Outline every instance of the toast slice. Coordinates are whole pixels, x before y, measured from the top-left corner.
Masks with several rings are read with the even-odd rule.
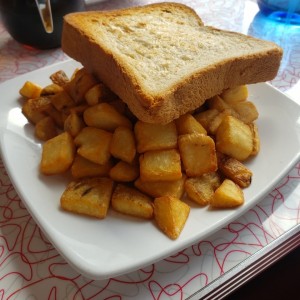
[[[209,98],[228,88],[243,84],[249,84],[271,80],[277,75],[282,55],[282,49],[274,43],[261,40],[238,33],[221,30],[211,27],[205,26],[195,11],[184,5],[176,3],[161,3],[110,11],[101,11],[73,13],[65,16],[62,37],[62,48],[65,53],[81,63],[88,71],[93,73],[125,102],[138,119],[151,123],[167,123],[183,114],[199,107]]]

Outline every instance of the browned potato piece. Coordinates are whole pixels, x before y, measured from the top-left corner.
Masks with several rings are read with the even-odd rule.
[[[132,124],[128,118],[118,112],[113,106],[109,104],[104,102],[90,107],[85,110],[84,115],[84,120],[88,126],[96,127],[102,129],[107,130],[113,132],[117,127],[122,126],[132,128]]]
[[[135,180],[139,175],[139,168],[138,164],[130,164],[126,162],[120,160],[117,164],[110,169],[109,175],[114,181],[123,182],[130,182]]]
[[[40,165],[40,169],[43,174],[48,175],[60,174],[68,170],[71,166],[73,162],[75,155],[75,147],[73,139],[69,133],[64,132],[45,142],[42,149],[42,156]]]
[[[244,101],[242,102],[238,102],[231,105],[233,109],[237,112],[238,116],[238,118],[242,121],[247,124],[251,123],[257,119],[259,115],[257,110],[256,107],[253,102],[248,101]]]
[[[113,193],[112,198],[112,207],[114,210],[124,214],[146,219],[153,219],[153,203],[152,199],[134,188],[122,184],[118,184]]]
[[[48,85],[43,88],[40,94],[40,96],[49,96],[54,95],[58,93],[63,91],[63,88],[62,87],[58,85],[53,83],[53,84]]]
[[[225,179],[222,183],[216,190],[213,198],[210,203],[211,206],[217,208],[230,208],[239,206],[243,204],[244,202],[244,195],[242,189],[230,179]]]
[[[87,215],[101,219],[105,218],[110,204],[113,187],[113,180],[104,177],[100,178],[87,178],[76,181],[71,181],[62,195],[60,200],[61,206],[64,210],[79,214]]]
[[[69,82],[69,79],[65,72],[62,70],[60,70],[50,75],[50,78],[53,83],[57,85],[62,87],[63,86]]]
[[[39,97],[42,90],[42,87],[37,84],[30,81],[26,81],[22,87],[19,91],[20,95],[28,99],[36,98]]]
[[[49,110],[53,109],[52,105],[48,97],[39,97],[37,98],[29,99],[23,104],[22,108],[22,112],[27,119],[32,123],[35,124],[39,121],[44,118],[48,115]]]
[[[137,144],[137,150],[139,153],[143,153],[147,151],[155,150],[159,150],[170,149],[176,148],[177,144],[177,131],[176,126],[174,121],[164,125],[160,124],[154,124],[146,123],[142,121],[137,121],[134,128]]]
[[[260,149],[260,139],[257,125],[254,123],[250,123],[249,126],[251,130],[253,137],[253,147],[251,155],[257,155],[259,153]]]
[[[209,129],[209,125],[211,121],[214,118],[219,114],[219,111],[216,109],[209,109],[200,112],[194,115],[194,118],[207,130]]]
[[[107,163],[103,164],[97,164],[77,154],[71,167],[71,173],[73,178],[77,179],[87,177],[104,176],[108,176],[110,170],[113,166],[112,162],[109,160]]]
[[[139,177],[134,183],[135,187],[139,190],[149,195],[154,198],[164,196],[170,196],[175,197],[180,199],[183,195],[184,191],[184,183],[186,179],[186,175],[184,173],[181,178],[177,180],[171,181],[163,181],[147,182],[143,181]]]
[[[76,137],[74,141],[77,147],[78,145],[77,153],[85,158],[90,160],[95,163],[102,164],[106,164],[111,157],[110,150],[110,144],[112,137],[112,133],[104,130],[92,127],[84,127],[79,133]]]
[[[220,112],[221,112],[226,109],[230,108],[229,104],[222,99],[219,95],[217,95],[207,100],[206,103],[207,103],[209,108],[212,109],[216,109]]]
[[[221,96],[223,100],[229,104],[244,101],[248,98],[248,89],[246,85],[241,85],[233,88],[230,88],[222,92],[220,96]]]
[[[75,113],[81,116],[82,116],[85,110],[89,107],[88,105],[83,103],[84,104],[77,105],[69,108],[68,111],[70,113]]]
[[[162,150],[148,151],[143,154],[139,155],[140,169],[140,174],[141,180],[146,181],[168,181],[177,180],[182,177],[180,156],[179,152],[175,149],[169,150]]]
[[[36,123],[35,128],[35,136],[39,139],[43,141],[49,140],[50,139],[54,137],[58,134],[58,131],[55,123],[51,117],[45,117]]]
[[[216,133],[216,149],[220,152],[227,155],[235,158],[238,160],[242,161],[246,159],[251,155],[253,148],[253,135],[251,130],[249,126],[238,119],[232,116],[226,116],[223,120],[218,129]]]
[[[122,126],[118,127],[117,127],[113,134],[112,139],[110,146],[110,151],[112,155],[116,158],[120,159],[128,163],[131,163],[134,159],[136,155],[136,151],[135,138],[133,131],[127,127]]]
[[[154,217],[157,224],[160,229],[170,238],[174,240],[178,238],[183,229],[190,212],[190,207],[179,199],[174,197],[166,196],[162,196],[164,197],[159,197],[154,200]]]
[[[179,136],[178,141],[179,149],[181,157],[186,174],[190,177],[200,176],[205,173],[217,171],[217,160],[216,155],[215,144],[212,138],[208,136],[201,134],[193,133]]]
[[[194,133],[207,134],[207,132],[203,126],[190,114],[186,114],[181,116],[177,119],[175,121],[178,134],[179,135],[187,134],[190,133]]]
[[[220,179],[217,173],[213,172],[214,173],[208,173],[203,175],[199,177],[188,178],[185,182],[185,190],[189,198],[202,206],[208,205],[214,196],[214,194],[215,190],[221,185]]]
[[[225,109],[213,118],[212,119],[209,124],[208,127],[208,132],[213,135],[215,135],[218,128],[222,122],[226,115],[227,116],[232,115],[232,109]]]
[[[98,83],[89,89],[85,94],[85,99],[88,104],[92,106],[104,101],[106,101],[114,97],[117,97],[102,83]]]
[[[83,121],[83,120],[77,113],[71,112],[68,116],[64,122],[64,130],[70,133],[72,135],[70,136],[76,137],[79,133],[85,126],[85,124]]]
[[[75,106],[75,102],[67,92],[63,90],[62,92],[57,93],[50,98],[53,105],[58,111],[62,111],[67,109],[68,108]]]
[[[64,88],[71,97],[77,104],[84,101],[85,99],[84,97],[87,91],[92,87],[97,84],[97,82],[94,77],[83,68],[76,72],[74,76],[69,82],[64,85]]]
[[[234,158],[229,157],[225,155],[218,155],[218,164],[219,170],[223,173],[226,178],[230,179],[243,188],[247,187],[251,184],[252,176],[252,172],[242,163],[236,159]]]

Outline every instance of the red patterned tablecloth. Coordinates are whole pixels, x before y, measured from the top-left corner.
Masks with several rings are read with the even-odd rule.
[[[85,278],[72,269],[64,260],[43,234],[23,205],[9,179],[0,157],[0,299],[153,299],[157,300],[193,298],[193,294],[219,278],[225,273],[300,223],[300,162],[296,164],[288,175],[260,202],[241,217],[226,226],[208,238],[203,240],[171,257],[137,271],[107,280],[97,281]],[[207,24],[274,40],[284,47],[285,53],[281,69],[272,84],[284,92],[289,93],[300,103],[300,30],[285,31],[272,28],[263,28],[259,22],[258,8],[255,2],[236,0],[214,0],[210,1],[200,0],[186,0],[182,2],[192,6]],[[25,73],[67,59],[60,49],[42,51],[25,48],[12,39],[0,22],[0,83]],[[159,1],[125,0],[121,1],[115,0],[90,5],[88,9],[108,9],[150,3]]]

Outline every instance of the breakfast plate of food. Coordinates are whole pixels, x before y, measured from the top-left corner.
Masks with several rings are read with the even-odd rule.
[[[265,82],[276,76],[282,51],[275,44],[226,32],[222,36],[223,44],[243,39],[251,49],[220,60],[212,59],[214,67],[208,71],[203,65],[197,67],[199,72],[190,69],[189,60],[194,66],[194,47],[189,47],[176,66],[167,67],[172,61],[166,58],[157,70],[157,63],[151,65],[146,49],[133,47],[123,48],[112,39],[115,34],[122,40],[124,32],[133,34],[116,16],[126,16],[132,23],[139,13],[161,21],[162,13],[168,22],[174,22],[169,13],[189,15],[186,25],[221,42],[220,31],[210,28],[208,32],[202,32],[204,26],[197,16],[187,8],[173,4],[161,4],[147,7],[106,13],[100,16],[94,12],[70,15],[63,36],[63,50],[77,61],[71,59],[20,76],[1,84],[0,136],[1,154],[10,179],[27,209],[49,240],[72,267],[85,276],[94,279],[114,277],[146,266],[174,254],[206,237],[240,216],[260,201],[288,172],[300,158],[300,106],[291,99]],[[88,36],[83,28],[90,28],[84,20],[87,16],[90,24],[105,24],[113,15],[116,23],[109,25],[104,47],[94,36]],[[140,75],[145,66],[167,79],[157,87],[153,86],[153,78]],[[141,41],[140,31],[148,27],[139,21],[136,26],[130,25],[138,31],[136,41]],[[207,86],[207,80],[214,80],[208,91],[202,91],[201,83]],[[174,70],[180,68],[184,76],[179,78]],[[173,55],[179,49],[174,42]],[[255,63],[267,66],[263,71]],[[211,42],[209,52],[214,53]],[[126,53],[127,60],[119,53]],[[74,46],[73,40],[82,47]],[[161,40],[165,30],[161,29]],[[98,31],[98,37],[105,34]],[[100,66],[94,66],[98,59]]]

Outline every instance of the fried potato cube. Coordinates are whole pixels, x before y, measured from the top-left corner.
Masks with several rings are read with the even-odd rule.
[[[57,85],[62,87],[63,86],[69,82],[69,79],[65,72],[62,70],[60,70],[50,75],[50,78],[53,83]]]
[[[71,107],[68,109],[69,113],[69,114],[74,113],[78,114],[78,115],[82,116],[84,112],[89,106],[87,104],[84,103]]]
[[[245,101],[248,97],[248,89],[246,85],[241,85],[239,86],[235,86],[237,87],[227,89],[220,94],[222,95],[220,95],[223,100],[229,104]]]
[[[227,116],[232,115],[232,113],[233,109],[226,109],[221,112],[218,113],[210,122],[208,126],[208,130],[209,134],[215,135],[217,130],[219,126],[222,122],[226,115]]]
[[[64,90],[58,93],[57,93],[50,98],[53,105],[58,111],[62,111],[67,109],[76,105],[76,104],[69,94],[65,91]]]
[[[128,163],[124,161],[119,161],[117,164],[110,169],[109,175],[114,181],[121,182],[131,182],[135,180],[139,175],[139,168],[138,164],[133,163],[133,164]]]
[[[71,167],[71,174],[74,179],[78,179],[86,177],[96,177],[96,176],[100,177],[104,176],[108,177],[110,169],[114,166],[110,160],[107,163],[103,164],[97,164],[77,154],[76,154],[75,158]]]
[[[208,105],[209,109],[216,109],[220,112],[221,112],[226,109],[230,108],[230,105],[226,102],[218,95],[215,96],[207,100],[206,102]]]
[[[63,91],[63,88],[60,86],[56,84],[52,83],[53,84],[50,84],[44,87],[43,88],[40,94],[40,96],[50,96],[54,95]]]
[[[113,132],[117,127],[122,126],[132,128],[132,124],[128,118],[121,114],[111,105],[104,102],[90,107],[85,110],[84,115],[84,120],[87,125],[95,127]]]
[[[94,77],[83,68],[76,72],[73,78],[63,86],[65,90],[77,104],[82,102],[86,99],[84,97],[87,91],[92,87],[98,83]]]
[[[143,154],[139,155],[140,170],[140,174],[141,180],[146,181],[168,181],[177,180],[182,177],[181,166],[181,161],[179,152],[175,148],[170,150],[160,150],[148,151]]]
[[[220,152],[227,155],[242,161],[246,159],[251,155],[253,148],[253,135],[251,130],[249,126],[238,119],[232,116],[226,116],[223,120],[218,129],[216,133],[216,149]]]
[[[209,125],[211,121],[214,118],[219,114],[219,111],[216,109],[208,109],[195,114],[194,117],[207,131],[209,129]]]
[[[22,87],[19,91],[20,95],[28,99],[36,98],[40,96],[42,89],[43,88],[39,85],[30,81],[26,81]]]
[[[32,123],[35,124],[39,121],[44,118],[48,115],[49,110],[53,109],[52,105],[48,97],[37,97],[39,98],[34,98],[26,100],[22,107],[22,112],[25,117]]]
[[[177,131],[176,126],[174,121],[164,125],[159,124],[146,123],[140,120],[136,122],[134,129],[135,134],[137,143],[137,150],[139,153],[143,153],[147,151],[157,150],[172,149],[177,147]]]
[[[92,127],[84,127],[74,139],[76,146],[78,146],[77,153],[85,158],[90,160],[95,163],[102,164],[106,164],[111,157],[110,150],[110,145],[112,137],[112,133],[104,130]]]
[[[185,185],[184,187],[187,194],[190,199],[199,204],[202,206],[208,205],[214,196],[215,191],[220,185],[221,184],[219,176],[216,172],[212,172],[212,173],[203,174],[202,176],[189,178],[185,181]]]
[[[253,138],[253,148],[251,154],[253,156],[258,154],[260,150],[260,140],[258,128],[256,124],[254,123],[250,123],[249,126],[251,130]]]
[[[139,190],[154,198],[164,196],[170,196],[175,197],[180,199],[183,195],[184,191],[184,183],[186,179],[186,175],[184,173],[181,178],[177,180],[169,181],[160,181],[148,182],[142,181],[140,177],[134,182],[134,186]]]
[[[174,240],[178,238],[181,233],[183,229],[190,212],[190,207],[179,199],[174,197],[168,196],[161,197],[155,198],[154,203],[154,218],[159,228],[170,238]]]
[[[214,196],[210,203],[211,206],[217,208],[230,208],[239,206],[243,204],[244,202],[244,195],[242,189],[230,179],[225,179],[221,184],[216,190],[214,194]]]
[[[127,186],[123,184],[118,184],[115,189],[112,196],[112,202],[111,200],[112,208],[116,211],[128,215],[145,219],[153,219],[153,203],[152,199],[134,188]]]
[[[179,149],[184,168],[186,173],[188,177],[193,177],[200,176],[206,173],[213,172],[217,170],[217,161],[215,145],[214,141],[211,137],[201,134],[193,133],[179,136],[178,141]]]
[[[85,99],[88,104],[92,106],[104,101],[106,101],[115,97],[116,97],[114,93],[105,85],[102,83],[98,83],[89,89],[85,94]]]
[[[71,112],[68,116],[64,122],[64,131],[70,132],[71,136],[76,137],[79,133],[85,126],[85,124],[83,120],[77,113]]]
[[[69,133],[63,132],[55,137],[46,141],[43,146],[42,151],[42,155],[40,165],[40,170],[43,174],[47,175],[51,175],[63,173],[68,170],[71,166],[73,162],[75,155],[75,147],[73,139]]]
[[[113,180],[104,177],[100,178],[94,177],[96,178],[87,178],[76,181],[72,181],[67,187],[63,193],[61,197],[60,202],[62,209],[75,213],[85,215],[102,219],[106,217],[110,204],[113,187]]]
[[[35,128],[35,136],[39,139],[43,141],[49,140],[50,139],[58,135],[58,131],[55,123],[51,117],[45,117],[36,123]]]
[[[253,173],[242,163],[236,159],[234,158],[229,157],[225,155],[218,155],[218,165],[219,169],[223,175],[227,178],[232,180],[233,181],[241,187],[244,188],[248,187],[251,183]]]
[[[189,113],[179,117],[179,118],[175,120],[178,135],[181,135],[190,133],[194,133],[194,132],[202,134],[207,134],[207,132],[205,128],[190,114]]]
[[[256,107],[253,102],[248,101],[244,101],[242,102],[238,102],[231,105],[231,107],[235,110],[238,115],[238,118],[242,121],[247,124],[251,123],[257,119],[259,115],[259,114]]]
[[[56,110],[56,108],[51,104],[47,110],[47,115],[51,117],[55,122],[57,126],[61,129],[63,129],[64,125],[64,123],[66,116],[67,116],[65,112]]]
[[[116,158],[123,160],[125,162],[129,163],[133,162],[134,159],[136,155],[136,148],[135,137],[133,131],[127,127],[121,126],[116,128],[113,134],[112,139],[110,146],[110,151],[112,155]]]

